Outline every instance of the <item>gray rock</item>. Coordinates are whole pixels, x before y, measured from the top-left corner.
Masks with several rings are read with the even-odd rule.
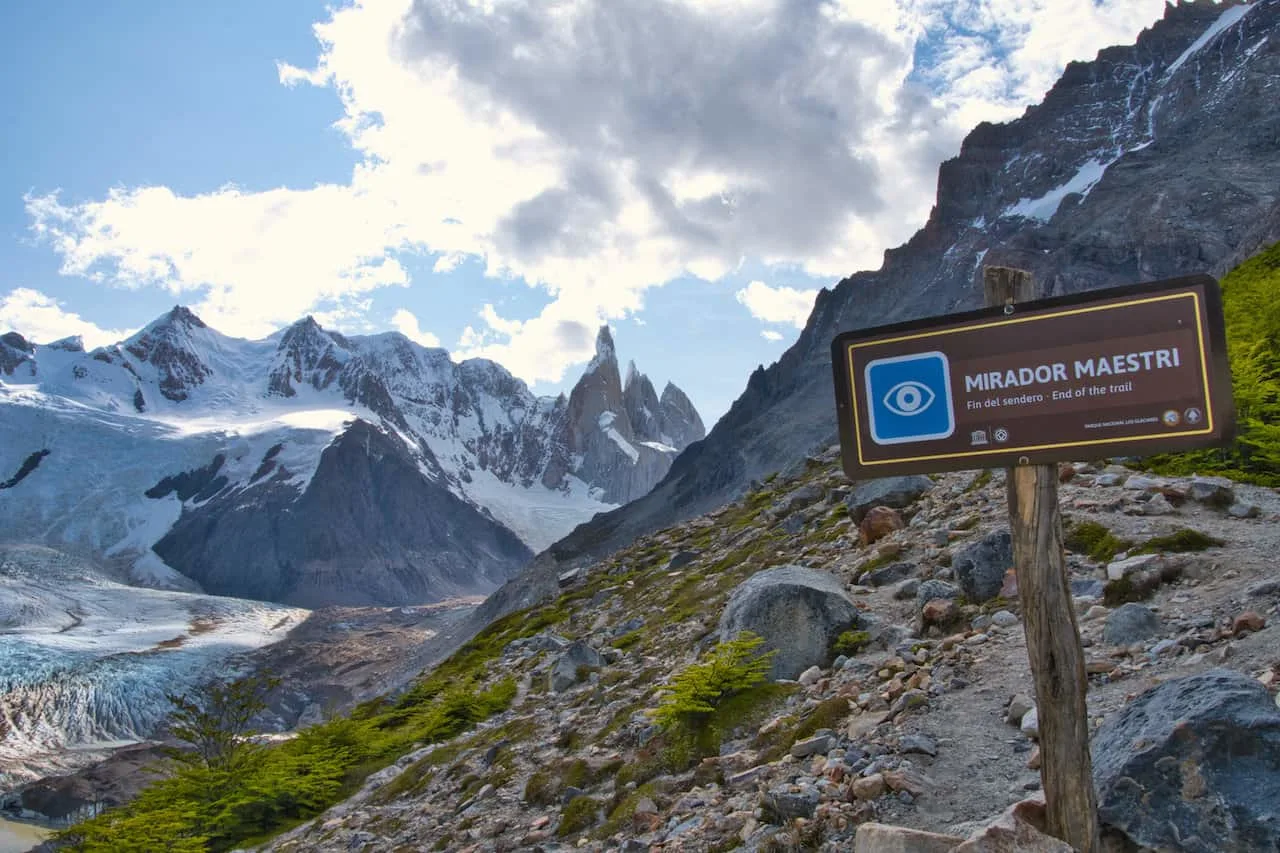
[[[903,579],[911,575],[915,570],[916,566],[908,562],[900,562],[872,570],[862,579],[866,583],[875,587],[885,586]]]
[[[1253,505],[1238,502],[1232,504],[1226,512],[1233,517],[1243,519],[1251,519],[1259,517],[1261,513],[1260,507]]]
[[[952,563],[959,585],[970,602],[984,602],[996,597],[1000,594],[1006,571],[1013,566],[1013,557],[1011,537],[1008,531],[998,531],[989,534],[979,541],[971,543],[955,553]]]
[[[603,660],[598,652],[583,642],[579,641],[571,644],[556,660],[551,669],[550,676],[550,684],[553,692],[563,692],[579,682],[579,669],[599,669],[603,664]]]
[[[1157,615],[1146,606],[1135,603],[1127,603],[1108,614],[1103,633],[1103,639],[1107,644],[1124,646],[1143,641],[1159,634],[1162,629],[1161,621]]]
[[[1163,557],[1158,554],[1145,554],[1109,563],[1106,568],[1107,575],[1109,580],[1117,580],[1135,573],[1142,572],[1157,568]]]
[[[1274,595],[1280,593],[1280,577],[1276,577],[1256,584],[1250,587],[1246,593],[1251,597],[1262,597]]]
[[[821,677],[822,671],[820,667],[815,665],[810,667],[805,670],[798,676],[797,681],[802,685],[807,687],[817,683]]]
[[[1094,481],[1095,485],[1106,487],[1111,487],[1118,486],[1124,483],[1126,478],[1125,474],[1113,473],[1105,473],[1096,477]]]
[[[616,638],[630,633],[640,629],[646,624],[645,618],[639,616],[635,616],[616,625],[609,631],[609,635]]]
[[[557,581],[560,588],[566,588],[586,577],[587,571],[585,567],[578,567],[569,570],[558,575]]]
[[[743,631],[751,631],[764,639],[764,650],[776,650],[770,673],[770,679],[795,678],[810,666],[826,664],[831,658],[830,647],[840,632],[862,626],[862,618],[838,579],[828,573],[792,565],[767,570],[753,575],[733,590],[720,620],[718,634],[722,641],[734,639]]]
[[[1225,851],[1280,851],[1280,715],[1265,687],[1242,673],[1217,669],[1201,674],[1170,680],[1144,693],[1103,725],[1092,740],[1093,771],[1101,822],[1144,848],[1202,853]]]
[[[945,581],[930,579],[920,583],[916,593],[917,611],[928,601],[936,599],[954,600],[960,597],[961,591],[959,587]]]
[[[894,589],[892,597],[896,600],[909,600],[916,597],[920,587],[921,583],[918,579],[911,578],[902,582]]]
[[[1172,514],[1176,512],[1172,504],[1162,494],[1156,494],[1149,499],[1143,506],[1143,514],[1150,516],[1159,516]]]
[[[672,556],[667,568],[671,571],[680,569],[694,562],[702,554],[698,551],[692,550],[681,550]]]
[[[896,509],[905,508],[933,488],[933,481],[922,475],[883,478],[860,483],[856,485],[846,500],[850,516],[855,523],[860,523],[867,511],[876,506],[884,506]]]
[[[1136,474],[1131,476],[1124,482],[1123,487],[1126,490],[1143,491],[1154,491],[1167,486],[1168,482],[1162,479],[1150,477],[1144,475]]]
[[[1038,739],[1040,732],[1038,724],[1038,709],[1034,707],[1022,717],[1019,727],[1021,732],[1029,738]]]
[[[830,734],[821,734],[804,740],[798,741],[792,746],[790,751],[792,756],[798,759],[829,752],[836,744],[836,738]]]
[[[812,818],[819,802],[819,795],[817,791],[807,787],[797,791],[792,791],[789,786],[772,788],[762,794],[761,806],[772,821],[781,824],[796,818]]]
[[[991,623],[1002,628],[1009,628],[1019,624],[1019,620],[1017,616],[1008,610],[999,610],[991,616]]]
[[[1070,584],[1072,597],[1090,600],[1099,600],[1103,598],[1105,591],[1105,586],[1100,580],[1094,579],[1071,579]]]
[[[812,505],[823,498],[824,494],[822,487],[812,484],[805,484],[789,493],[776,502],[772,508],[779,515],[791,512]]]
[[[909,734],[901,737],[899,743],[899,751],[903,754],[921,754],[936,758],[938,752],[938,746],[934,739],[922,734]]]
[[[1006,718],[1007,722],[1020,726],[1023,718],[1026,714],[1035,708],[1035,703],[1033,699],[1023,694],[1016,694],[1011,700],[1007,709]]]
[[[1232,481],[1221,477],[1194,477],[1191,482],[1188,491],[1189,496],[1194,500],[1211,505],[1225,508],[1231,506],[1236,499]]]

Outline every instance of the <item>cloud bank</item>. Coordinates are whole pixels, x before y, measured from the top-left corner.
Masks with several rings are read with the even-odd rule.
[[[458,355],[494,357],[527,381],[559,380],[567,367],[590,357],[594,327],[640,310],[647,290],[684,275],[719,280],[748,259],[833,279],[879,264],[884,248],[901,242],[923,223],[933,199],[937,167],[977,120],[1006,120],[1039,99],[1070,59],[1087,59],[1107,44],[1129,41],[1161,13],[1162,0],[683,0],[365,0],[334,11],[314,29],[321,48],[315,68],[278,67],[281,84],[332,87],[344,114],[336,124],[362,158],[347,184],[248,193],[232,185],[187,197],[163,187],[119,188],[96,200],[65,200],[52,191],[26,199],[34,230],[60,254],[64,271],[120,288],[157,287],[195,302],[198,312],[227,333],[258,336],[309,311],[350,317],[373,290],[410,285],[403,260],[411,253],[430,253],[442,275],[467,258],[481,258],[487,275],[522,279],[550,300],[537,317],[503,317],[488,305],[457,343]],[[759,318],[801,325],[797,291],[753,281],[738,299]],[[392,325],[424,332],[400,313]]]

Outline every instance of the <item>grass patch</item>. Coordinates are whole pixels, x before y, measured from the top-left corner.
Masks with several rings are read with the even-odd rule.
[[[862,650],[870,642],[871,636],[868,631],[845,631],[840,634],[833,643],[831,651],[834,656],[841,656],[852,657]]]
[[[1069,525],[1064,536],[1064,545],[1074,553],[1086,555],[1097,562],[1104,563],[1112,561],[1116,554],[1133,546],[1133,541],[1119,538],[1103,525],[1092,521],[1086,521]]]
[[[993,473],[991,469],[983,469],[964,490],[965,494],[975,492],[989,485],[993,478]]]
[[[558,837],[564,837],[575,834],[591,827],[598,821],[601,803],[594,799],[586,796],[574,798],[564,809],[561,820],[556,831]]]
[[[1224,541],[1190,528],[1181,528],[1165,536],[1153,537],[1129,552],[1134,555],[1162,553],[1200,552],[1213,547],[1220,547],[1224,545]]]

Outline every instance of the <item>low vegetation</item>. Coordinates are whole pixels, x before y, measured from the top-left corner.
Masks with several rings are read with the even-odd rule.
[[[257,843],[302,822],[354,793],[367,776],[419,745],[446,741],[510,706],[517,692],[514,679],[484,683],[485,666],[513,639],[531,635],[564,618],[564,613],[550,607],[514,614],[494,623],[397,700],[379,699],[357,707],[352,714],[301,730],[294,739],[272,746],[256,743],[247,722],[264,707],[272,682],[259,678],[213,684],[197,697],[169,696],[175,708],[169,733],[185,747],[172,752],[165,777],[149,786],[133,802],[61,831],[56,839],[77,853],[148,853],[159,850],[187,853],[229,850]],[[430,755],[403,784],[421,783],[434,770]]]
[[[1153,457],[1146,463],[1154,472],[1174,475],[1218,473],[1239,480],[1273,487],[1280,486],[1280,242],[1233,269],[1221,282],[1238,431],[1235,440],[1225,448]]]
[[[1092,521],[1085,521],[1070,525],[1064,532],[1064,545],[1074,553],[1085,555],[1098,562],[1110,562],[1118,553],[1128,550],[1134,542],[1116,537],[1113,532],[1103,525]]]

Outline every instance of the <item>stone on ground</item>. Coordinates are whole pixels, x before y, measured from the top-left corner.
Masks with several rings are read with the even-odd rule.
[[[952,566],[959,584],[968,600],[975,603],[991,600],[1001,594],[1006,572],[1013,564],[1011,537],[1009,531],[996,531],[958,550],[953,557]]]
[[[1161,633],[1162,627],[1160,619],[1149,607],[1135,603],[1126,603],[1110,613],[1105,624],[1103,638],[1105,642],[1111,645],[1124,646],[1144,641]]]
[[[864,482],[857,485],[846,499],[849,514],[855,523],[860,523],[869,509],[878,506],[900,509],[905,508],[933,488],[933,482],[926,476],[911,476],[883,478]]]
[[[958,837],[911,829],[899,826],[868,822],[860,825],[855,836],[854,853],[947,853],[966,839]]]
[[[1100,729],[1092,741],[1093,768],[1101,821],[1143,847],[1201,853],[1229,850],[1280,850],[1280,714],[1265,686],[1241,673],[1217,668],[1204,673],[1168,681],[1144,693]]]
[[[843,631],[862,626],[859,612],[838,579],[831,574],[799,566],[789,565],[754,574],[732,592],[719,622],[719,635],[722,641],[732,640],[744,631],[751,631],[764,639],[763,650],[776,650],[770,672],[771,679],[795,679],[809,667],[825,665],[830,660],[832,643]]]

